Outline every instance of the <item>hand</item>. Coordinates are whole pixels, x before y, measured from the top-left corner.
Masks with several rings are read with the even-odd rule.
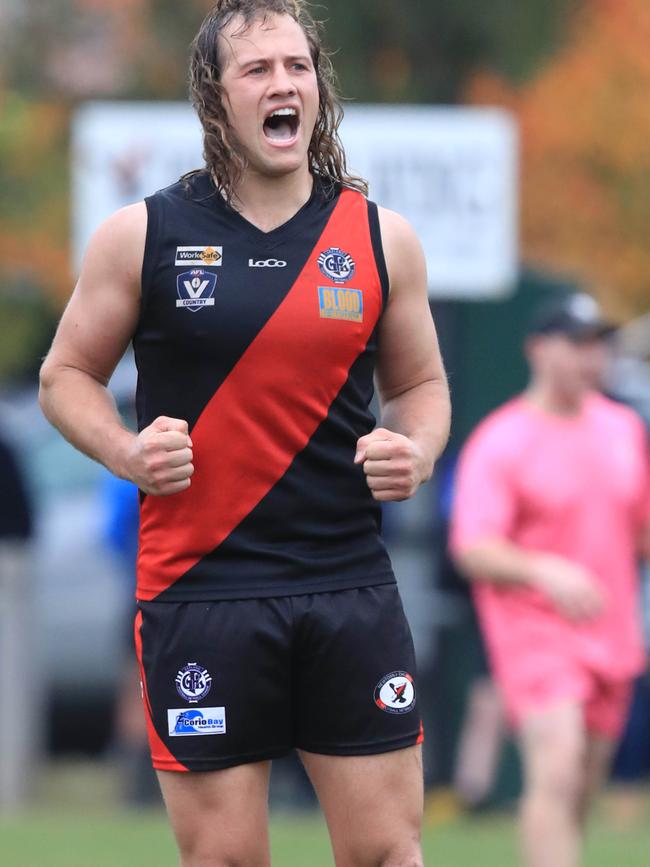
[[[594,619],[603,611],[605,600],[602,590],[591,573],[579,565],[562,557],[548,554],[540,554],[535,557],[532,574],[532,585],[546,595],[554,605],[558,612],[570,620],[576,622]]]
[[[358,440],[354,464],[363,464],[366,480],[374,498],[379,501],[400,501],[411,497],[423,482],[430,477],[431,471],[422,452],[414,441],[405,436],[382,428],[378,428]]]
[[[187,489],[191,483],[191,477],[194,472],[192,446],[187,421],[160,416],[154,420],[152,424],[142,430],[132,441],[131,448],[125,459],[126,474],[144,493],[161,496],[167,496]]]

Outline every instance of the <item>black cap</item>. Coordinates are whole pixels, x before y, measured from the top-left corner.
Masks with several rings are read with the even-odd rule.
[[[550,300],[541,305],[534,314],[528,329],[528,335],[561,334],[577,341],[608,337],[617,328],[614,324],[604,318],[599,306],[593,297],[585,293],[574,293],[563,297]]]

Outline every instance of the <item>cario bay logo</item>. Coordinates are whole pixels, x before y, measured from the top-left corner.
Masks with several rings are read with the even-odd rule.
[[[214,306],[215,302],[213,296],[217,280],[217,276],[213,273],[200,269],[194,269],[177,275],[177,294],[176,307],[183,307],[195,312],[206,306]]]
[[[176,708],[168,709],[168,732],[170,737],[226,734],[226,720],[224,707],[207,707],[199,709]]]

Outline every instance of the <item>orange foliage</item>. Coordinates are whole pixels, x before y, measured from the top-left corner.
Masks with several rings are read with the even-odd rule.
[[[575,18],[566,45],[532,80],[517,89],[487,71],[473,77],[466,92],[468,103],[501,105],[514,111],[520,122],[522,134],[522,237],[524,257],[571,273],[591,284],[612,315],[622,318],[650,310],[650,246],[648,236],[650,221],[650,50],[650,3],[646,0],[587,0]]]
[[[27,276],[48,295],[63,300],[69,293],[72,280],[69,261],[67,185],[65,147],[69,122],[69,109],[61,104],[29,103],[14,95],[10,98],[4,93],[5,126],[0,137],[0,144],[6,156],[6,170],[3,174],[3,180],[11,191],[5,198],[5,205],[0,221],[0,259],[3,281],[13,274]]]

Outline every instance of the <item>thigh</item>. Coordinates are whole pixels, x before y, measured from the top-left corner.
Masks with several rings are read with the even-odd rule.
[[[179,848],[183,865],[208,864],[238,864],[248,867],[267,867],[270,863],[268,832],[268,787],[270,762],[252,763],[217,771],[193,773],[158,772],[163,797]]]
[[[596,742],[600,740],[615,742],[620,739],[628,716],[631,702],[633,685],[631,681],[615,682],[596,680],[592,694],[586,704],[585,711],[586,726]]]
[[[575,800],[583,789],[584,783],[588,741],[582,704],[564,698],[537,711],[527,713],[521,721],[519,729],[519,738],[524,767],[526,790],[543,790],[550,794]]]
[[[154,768],[165,771],[212,771],[246,763],[266,760],[287,753],[291,747],[291,720],[290,607],[285,600],[262,599],[213,602],[174,603],[142,603],[136,619],[136,646],[141,672],[145,710]]]
[[[330,755],[361,755],[382,753],[414,745],[421,740],[421,724],[417,705],[415,659],[412,639],[396,586],[392,584],[296,598],[295,689],[295,742],[297,747],[308,752]]]
[[[319,798],[328,825],[337,867],[372,867],[385,861],[397,864],[421,864],[420,840],[423,806],[423,780],[421,746],[412,747],[378,755],[356,756],[336,756],[320,755],[301,751],[301,757]]]
[[[524,720],[530,717],[544,717],[547,711],[552,713],[557,706],[571,704],[583,708],[593,694],[594,679],[581,663],[575,660],[561,648],[530,644],[521,648],[507,660],[501,660],[501,664],[495,671],[495,679],[502,693],[510,722],[516,730],[520,729]]]

